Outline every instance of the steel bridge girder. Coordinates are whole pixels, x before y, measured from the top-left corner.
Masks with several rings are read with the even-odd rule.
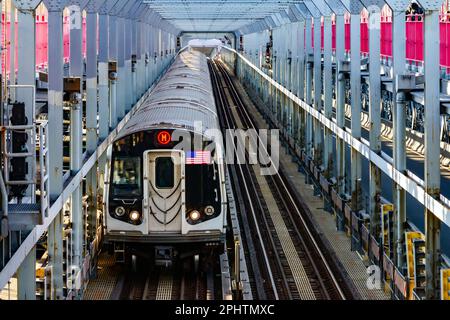
[[[340,0],[325,0],[333,12],[337,15],[344,15],[347,11],[344,5],[342,4]]]
[[[363,9],[363,6],[360,0],[341,0],[342,3],[346,8],[349,13],[354,15],[356,14],[360,14]]]
[[[24,10],[35,10],[42,1],[43,0],[13,0],[14,6],[19,9]]]

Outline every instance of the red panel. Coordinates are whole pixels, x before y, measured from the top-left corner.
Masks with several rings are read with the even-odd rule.
[[[38,68],[43,68],[47,65],[48,43],[48,32],[47,23],[43,16],[39,17],[38,15],[38,19],[36,27],[36,63]]]
[[[348,20],[346,20],[345,27],[345,49],[346,51],[350,51],[350,21]]]
[[[332,49],[335,50],[336,48],[336,26],[334,22],[332,25]]]
[[[368,53],[369,51],[369,36],[368,31],[369,33],[368,27],[368,23],[366,22],[362,22],[361,25],[360,29],[361,35],[361,52],[364,53]]]
[[[321,49],[325,48],[324,47],[324,25],[322,21],[321,26]]]

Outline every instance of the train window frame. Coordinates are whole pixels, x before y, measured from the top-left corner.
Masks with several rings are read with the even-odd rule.
[[[117,156],[112,159],[113,165],[112,175],[111,180],[111,190],[114,196],[118,197],[122,197],[122,193],[124,194],[126,193],[131,194],[136,197],[142,196],[142,181],[141,158],[138,156]],[[130,167],[134,168],[134,176],[136,183],[130,183],[130,180],[126,181],[122,183],[116,179],[119,168],[119,162],[127,163],[131,162],[132,165],[127,167],[130,168]],[[124,190],[125,192],[118,193],[117,190]],[[127,169],[125,168],[121,171],[126,171]]]
[[[154,176],[155,188],[159,190],[172,190],[175,186],[175,168],[176,170],[174,158],[171,156],[159,156],[155,158],[155,163],[154,168],[155,172]],[[158,169],[158,165],[161,160],[166,160],[169,159],[172,167],[171,173],[171,183],[162,185],[159,183],[161,176],[159,173],[163,172],[159,170]]]

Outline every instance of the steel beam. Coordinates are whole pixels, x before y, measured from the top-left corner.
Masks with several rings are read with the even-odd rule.
[[[122,119],[125,114],[125,101],[126,103],[125,94],[126,87],[125,72],[125,17],[124,19],[126,8],[129,5],[127,0],[119,0],[113,9],[109,14],[115,18],[109,20],[115,24],[114,34],[110,34],[115,38],[114,43],[110,37],[110,44],[115,47],[111,51],[113,52],[115,60],[117,61],[117,77],[115,89],[116,99],[115,103],[116,105],[116,113],[118,120]]]
[[[71,93],[70,126],[70,168],[73,176],[81,169],[83,155],[82,144],[83,131],[82,118],[83,108],[82,93],[82,85],[79,93]],[[80,1],[70,1],[71,5],[67,8],[70,10],[70,59],[69,72],[71,77],[75,77],[83,79],[83,68],[82,37],[82,11],[86,3],[80,3]],[[82,250],[84,237],[84,231],[82,203],[82,194],[81,187],[79,184],[72,195],[70,204],[72,227],[72,236],[71,240],[73,246],[72,259],[73,265],[80,268],[83,254]],[[66,266],[66,270],[70,270],[70,266]]]
[[[435,199],[439,199],[440,195],[440,53],[440,45],[439,41],[440,37],[439,13],[442,3],[441,1],[420,0],[419,2],[425,10],[424,23],[424,63],[425,91],[424,93],[425,103],[425,188],[427,193]],[[426,262],[426,288],[425,293],[427,299],[439,299],[440,293],[440,256],[441,252],[440,243],[440,220],[429,210],[425,210]]]
[[[52,133],[49,137],[49,185],[51,201],[57,200],[63,190],[63,142],[61,138],[63,135],[63,9],[68,2],[61,0],[43,0],[48,10],[48,29],[53,31],[48,36],[48,132]],[[63,264],[62,251],[63,247],[62,234],[62,211],[60,211],[50,226],[48,232],[48,243],[49,265],[51,267],[52,285],[51,293],[53,298],[58,300],[63,298]]]
[[[9,44],[10,48],[9,49],[10,69],[9,80],[11,84],[16,84],[16,41],[16,11],[17,13],[16,7],[13,0],[10,7],[10,30],[9,39],[10,43]],[[15,101],[16,97],[15,93],[16,89],[10,88],[9,92],[9,96],[12,101]]]
[[[117,113],[119,121],[124,117],[126,109],[126,90],[127,84],[125,65],[125,18],[122,16],[118,16],[117,19],[117,66],[118,70],[117,89]]]
[[[303,2],[297,5],[298,9],[302,12],[305,17],[305,59],[305,101],[308,105],[312,105],[312,80],[313,82],[312,76],[313,76],[312,72],[313,64],[311,59],[313,50],[312,47],[312,18],[311,14]],[[313,144],[313,129],[312,125],[313,121],[311,116],[305,113],[305,147],[307,155],[312,158]]]
[[[109,55],[109,36],[110,32],[109,27],[109,13],[111,9],[108,5],[114,6],[118,0],[112,1],[104,1],[104,3],[96,8],[99,14],[98,18],[99,28],[98,69],[98,98],[99,120],[99,138],[101,142],[108,137],[111,118],[110,105],[109,75],[108,66],[110,58]]]
[[[381,25],[381,10],[385,3],[383,0],[361,0],[361,3],[367,8],[369,15],[369,81],[369,116],[371,125],[369,134],[370,146],[371,150],[377,154],[381,154],[381,78],[380,74],[381,66],[381,58],[380,43],[381,37],[380,33]],[[370,163],[369,193],[370,197],[369,203],[370,207],[370,232],[377,240],[381,229],[380,207],[381,201],[381,170],[374,164]]]
[[[361,139],[361,60],[360,27],[361,19],[360,14],[363,8],[361,2],[353,0],[342,1],[343,5],[346,6],[351,15],[350,31],[351,37],[351,52],[350,56],[351,68],[350,80],[351,90],[351,128],[352,136],[356,139]],[[362,195],[361,185],[362,169],[361,156],[359,152],[352,148],[351,153],[351,185],[352,211],[357,212],[361,210],[362,203],[361,199]]]
[[[392,74],[393,78],[404,73],[406,64],[406,41],[404,41],[406,34],[406,23],[405,12],[410,4],[408,0],[385,0],[392,11],[392,57],[393,55]],[[394,167],[399,171],[404,173],[406,170],[406,98],[404,93],[399,93],[394,82],[393,98],[396,103],[393,109],[393,124],[394,130],[393,147],[393,153]],[[394,244],[395,248],[394,257],[394,261],[397,267],[402,271],[405,267],[405,260],[403,259],[404,245],[404,237],[405,225],[407,220],[406,207],[406,191],[394,182],[394,190],[393,194],[394,206]]]
[[[332,120],[333,94],[332,67],[332,23],[331,19],[332,11],[328,5],[324,0],[316,0],[314,3],[319,10],[323,17],[324,31],[323,67],[324,65],[323,74],[324,109],[323,111],[326,118]],[[333,176],[333,162],[334,154],[332,146],[333,146],[333,139],[331,131],[326,128],[323,128],[324,132],[323,159],[322,163],[325,170],[325,177],[328,179]]]
[[[336,93],[336,123],[339,128],[344,129],[345,127],[345,99],[346,75],[348,71],[343,69],[344,65],[347,70],[347,64],[345,63],[345,41],[336,41],[335,60],[337,68],[336,77],[336,84],[337,88]],[[336,136],[336,157],[335,168],[337,188],[337,193],[342,197],[345,193],[345,171],[346,173],[345,141]],[[346,9],[339,0],[326,0],[327,3],[334,12],[335,16],[336,39],[345,39],[345,27],[344,14],[346,13]]]
[[[15,85],[15,42],[15,16],[17,7],[18,23],[18,28],[17,32],[18,38],[18,60],[17,85],[35,85],[35,55],[29,55],[29,47],[34,48],[36,40],[35,29],[35,20],[34,18],[35,10],[40,1],[30,1],[13,1],[11,8],[11,35],[13,35],[11,42],[10,83]],[[17,275],[18,287],[18,298],[21,300],[35,300],[36,296],[35,265],[35,249],[33,249],[24,261]],[[33,107],[34,103],[34,93],[30,89],[18,88],[11,91],[11,98],[21,102],[25,103],[25,114],[30,124],[35,124],[35,116]],[[28,161],[28,170],[27,179],[32,180],[31,175],[36,164],[32,161]],[[35,198],[35,187],[31,186],[26,193],[34,202]],[[28,150],[32,149],[31,136],[27,144]],[[8,201],[6,198],[2,201]]]
[[[97,147],[98,141],[98,136],[97,129],[98,123],[97,119],[98,113],[97,59],[97,12],[103,1],[91,1],[86,11],[86,87],[87,91],[86,108],[86,150],[88,154],[93,153]],[[98,163],[90,171],[86,178],[86,187],[88,199],[88,206],[87,217],[89,228],[89,235],[88,239],[92,241],[96,232],[97,223],[97,173]],[[95,257],[96,252],[91,252],[91,257]]]
[[[304,2],[313,18],[314,24],[313,28],[314,36],[313,66],[314,86],[314,99],[313,101],[315,109],[320,112],[322,108],[322,65],[321,42],[321,14],[311,0]],[[321,166],[322,164],[323,147],[322,142],[322,136],[319,123],[315,120],[313,120],[313,155],[316,166]]]
[[[116,127],[118,119],[117,100],[117,80],[118,72],[116,71],[111,75],[110,84],[109,105],[110,103],[110,131]],[[117,63],[118,52],[117,47],[117,17],[113,15],[109,15],[109,51],[109,61]],[[109,71],[108,74],[109,77]]]
[[[17,271],[17,299],[22,301],[23,300],[36,300],[36,247],[33,247],[24,260]]]
[[[131,62],[132,56],[132,26],[131,21],[128,15],[126,15],[124,21],[125,40],[124,65],[125,87],[125,115],[131,109],[132,105],[133,96],[132,81],[132,60]]]

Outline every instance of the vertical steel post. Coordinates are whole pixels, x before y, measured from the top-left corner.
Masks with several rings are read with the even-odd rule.
[[[306,58],[305,37],[305,20],[299,21],[298,34],[298,54],[299,52],[298,61],[299,63],[297,73],[298,71],[298,96],[303,100],[305,100],[305,62]],[[299,116],[299,130],[298,135],[300,143],[300,148],[305,149],[305,132],[306,121],[304,109],[298,108]]]
[[[97,119],[98,111],[97,84],[97,28],[98,26],[96,8],[90,8],[87,13],[87,22],[86,26],[87,38],[87,63],[86,76],[87,82],[86,127],[87,132],[86,139],[86,150],[88,154],[92,154],[96,150],[98,142],[98,136],[97,129],[98,123]],[[93,241],[95,237],[97,228],[97,170],[98,166],[95,164],[86,176],[86,187],[88,203],[88,210],[87,210],[89,230],[88,231],[89,241]],[[94,259],[96,252],[91,252]]]
[[[63,30],[63,11],[66,1],[46,0],[44,1],[48,11],[48,29],[53,31],[48,36],[48,130],[52,133],[49,137],[49,178],[50,196],[53,201],[59,196],[63,190],[63,142],[61,138],[63,135]],[[63,260],[62,256],[63,252],[62,229],[62,210],[56,217],[49,227],[48,234],[48,243],[49,265],[51,267],[52,283],[52,296],[58,300],[63,298]]]
[[[30,55],[29,48],[35,48],[36,38],[35,15],[36,1],[22,1],[20,2],[14,1],[15,6],[18,10],[17,36],[18,40],[17,47],[18,66],[17,75],[17,83],[21,85],[35,85],[36,59],[34,54]],[[13,95],[12,98],[25,104],[25,114],[30,125],[35,123],[35,114],[33,114],[33,92],[28,88],[18,88],[12,90]],[[10,84],[15,84],[15,69],[11,67],[15,65],[15,48],[11,53],[10,74],[14,76],[10,79]],[[31,173],[34,172],[35,163],[28,161],[28,173],[26,178],[32,180]],[[34,193],[35,187],[31,186],[27,190],[26,194],[34,199]],[[30,136],[26,147],[31,151],[32,144]],[[15,39],[11,42],[11,47],[15,47]]]
[[[425,91],[424,93],[425,103],[425,188],[427,193],[435,199],[439,199],[440,195],[440,53],[440,36],[439,13],[441,1],[427,1],[419,0],[425,10],[424,25],[424,63]],[[425,210],[426,262],[426,299],[439,299],[440,277],[440,221],[430,210]]]
[[[35,32],[35,9],[39,3],[36,1],[29,1],[13,1],[11,8],[11,35],[15,35],[15,25],[16,7],[17,9],[18,22],[17,35],[18,40],[17,47],[18,47],[17,54],[18,58],[17,63],[18,67],[17,76],[17,83],[20,85],[35,85],[35,70],[36,66],[34,54],[29,55],[29,48],[35,48],[36,37]],[[21,265],[17,273],[18,289],[18,298],[21,300],[34,300],[36,296],[35,261],[35,248],[33,248]],[[25,103],[25,114],[28,120],[28,124],[35,124],[35,116],[33,108],[33,94],[30,89],[24,89],[18,88],[11,91],[11,98],[21,102]],[[16,64],[15,37],[11,41],[10,84],[15,84],[16,80],[15,66]],[[34,170],[35,163],[32,161],[28,161],[28,170],[27,179],[32,179],[31,174]],[[31,186],[26,193],[34,202],[35,198],[35,187]],[[32,151],[31,139],[29,139],[27,145],[29,151]],[[2,200],[7,202],[7,199]]]
[[[314,108],[320,112],[322,108],[322,70],[321,37],[321,16],[315,16],[314,19],[314,82]],[[314,119],[313,121],[314,139],[313,137],[314,145],[314,161],[316,166],[322,166],[322,137],[321,132],[320,125],[319,121]]]
[[[108,12],[109,12],[106,1],[98,10],[99,14],[98,19],[99,26],[98,39],[99,37],[98,60],[98,97],[99,119],[99,138],[101,142],[106,139],[109,133],[110,118],[109,101],[109,76],[108,72],[109,54],[109,17]]]
[[[324,42],[323,57],[323,63],[324,67],[323,72],[324,111],[324,114],[327,119],[332,120],[333,89],[332,70],[332,25],[331,16],[332,12],[324,0],[314,2],[323,15],[323,26],[324,30],[323,35]],[[323,165],[325,169],[325,177],[329,179],[333,174],[333,152],[332,148],[333,144],[332,132],[324,127]]]
[[[306,20],[305,32],[306,60],[306,74],[305,101],[308,105],[312,105],[312,70],[313,66],[310,60],[310,56],[312,52],[312,37],[311,18],[309,15]],[[312,118],[309,113],[305,113],[306,117],[305,140],[306,152],[309,157],[312,157],[312,137],[313,133],[312,122]]]
[[[336,66],[337,64],[336,81],[337,88],[336,97],[336,123],[339,128],[344,129],[345,127],[345,97],[346,75],[340,71],[341,64],[345,59],[345,41],[336,41]],[[345,141],[337,137],[336,140],[336,168],[337,188],[337,192],[341,197],[345,192],[345,164],[346,160],[345,151]],[[345,39],[345,31],[344,10],[339,7],[332,7],[335,11],[336,27],[336,39]]]
[[[299,53],[298,59],[299,63],[298,68],[298,95],[301,99],[305,99],[305,61],[306,57],[305,38],[305,20],[299,22],[298,31],[298,55]]]
[[[10,42],[9,46],[10,70],[9,78],[10,84],[16,84],[16,6],[12,0],[10,8],[10,35],[9,33]],[[16,100],[15,99],[15,93],[16,89],[11,88],[9,94],[12,101]]]
[[[150,70],[152,58],[152,54],[150,48],[150,27],[148,23],[147,19],[143,19],[143,26],[144,30],[143,37],[143,54],[144,54],[146,58],[145,63],[145,88],[149,88],[150,86],[150,80],[151,74]]]
[[[70,168],[73,176],[80,170],[82,163],[82,139],[83,135],[82,128],[82,91],[83,87],[81,84],[80,92],[71,95],[70,124]],[[69,6],[70,14],[70,67],[69,72],[72,77],[79,77],[82,84],[83,79],[83,65],[82,42],[82,9],[76,4]],[[71,196],[71,220],[73,224],[72,229],[72,240],[73,245],[72,260],[74,265],[79,267],[82,261],[83,235],[84,228],[83,221],[81,185],[79,185],[74,191]]]
[[[370,89],[369,102],[369,114],[371,126],[369,134],[370,146],[371,150],[377,154],[381,154],[381,75],[380,77],[381,61],[380,43],[381,37],[380,33],[381,25],[381,9],[385,3],[380,0],[362,0],[369,13],[369,85]],[[377,239],[381,229],[380,207],[381,193],[381,171],[374,163],[370,162],[370,177],[369,181],[370,207],[370,233]]]
[[[143,40],[142,35],[143,33],[142,14],[145,14],[146,9],[143,9],[141,15],[137,15],[138,19],[135,23],[136,25],[136,45],[135,50],[137,61],[135,68],[135,72],[136,76],[135,85],[136,94],[135,99],[138,100],[140,96],[144,93],[144,87],[142,74],[143,74],[144,65],[143,63],[145,58],[143,54],[142,46]]]
[[[86,74],[87,82],[86,86],[87,90],[86,123],[87,131],[87,148],[88,152],[92,152],[96,149],[98,141],[97,127],[98,125],[97,121],[98,107],[98,92],[97,79],[98,75],[97,68],[97,30],[98,26],[97,19],[97,13],[96,8],[93,8],[87,12],[87,21],[86,25],[87,35],[87,45]],[[105,128],[105,125],[101,126]]]
[[[406,22],[405,13],[409,4],[409,0],[386,0],[392,11],[392,71],[394,79],[398,75],[404,74],[406,62]],[[395,108],[393,108],[393,124],[394,130],[393,147],[393,153],[394,167],[399,171],[404,173],[406,169],[406,98],[404,93],[397,90],[396,85],[394,80],[394,91],[393,98],[395,102]],[[398,184],[394,183],[393,197],[394,207],[394,215],[393,219],[394,227],[394,245],[396,249],[394,251],[394,261],[397,267],[401,270],[405,268],[405,260],[403,259],[404,245],[403,241],[404,237],[404,229],[407,217],[406,210],[406,192]]]
[[[117,94],[117,77],[118,75],[116,71],[116,76],[110,80],[110,92],[109,96],[110,110],[110,128],[113,129],[117,126],[117,122],[119,118],[119,113],[117,103],[118,99]],[[109,60],[117,62],[118,56],[117,41],[118,37],[117,30],[118,32],[117,23],[117,16],[111,13],[109,17]]]
[[[361,59],[360,54],[361,50],[360,37],[360,25],[361,21],[360,16],[361,8],[357,7],[352,10],[351,15],[351,56],[351,77],[350,81],[351,85],[351,128],[352,136],[356,139],[361,139]],[[361,154],[356,150],[352,148],[351,151],[351,181],[352,203],[352,210],[357,213],[361,208],[361,158]]]
[[[125,87],[125,114],[127,114],[131,108],[133,102],[132,91],[133,93],[132,84],[132,25],[131,20],[127,13],[127,16],[124,20],[125,34],[124,32],[125,45],[124,60],[125,58],[124,64],[125,84],[124,89]]]
[[[17,271],[17,296],[18,300],[36,300],[36,247],[33,247],[27,255],[25,259],[20,266]]]
[[[125,116],[126,110],[126,89],[127,83],[125,65],[125,19],[123,16],[119,15],[117,19],[117,52],[117,65],[118,69],[117,90],[117,101],[118,119],[121,120]]]
[[[137,22],[135,17],[133,13],[130,19],[131,29],[131,83],[131,107],[135,104],[137,96],[137,77],[136,68],[138,65],[138,58],[140,61],[140,58],[137,53],[137,39],[138,33]]]

